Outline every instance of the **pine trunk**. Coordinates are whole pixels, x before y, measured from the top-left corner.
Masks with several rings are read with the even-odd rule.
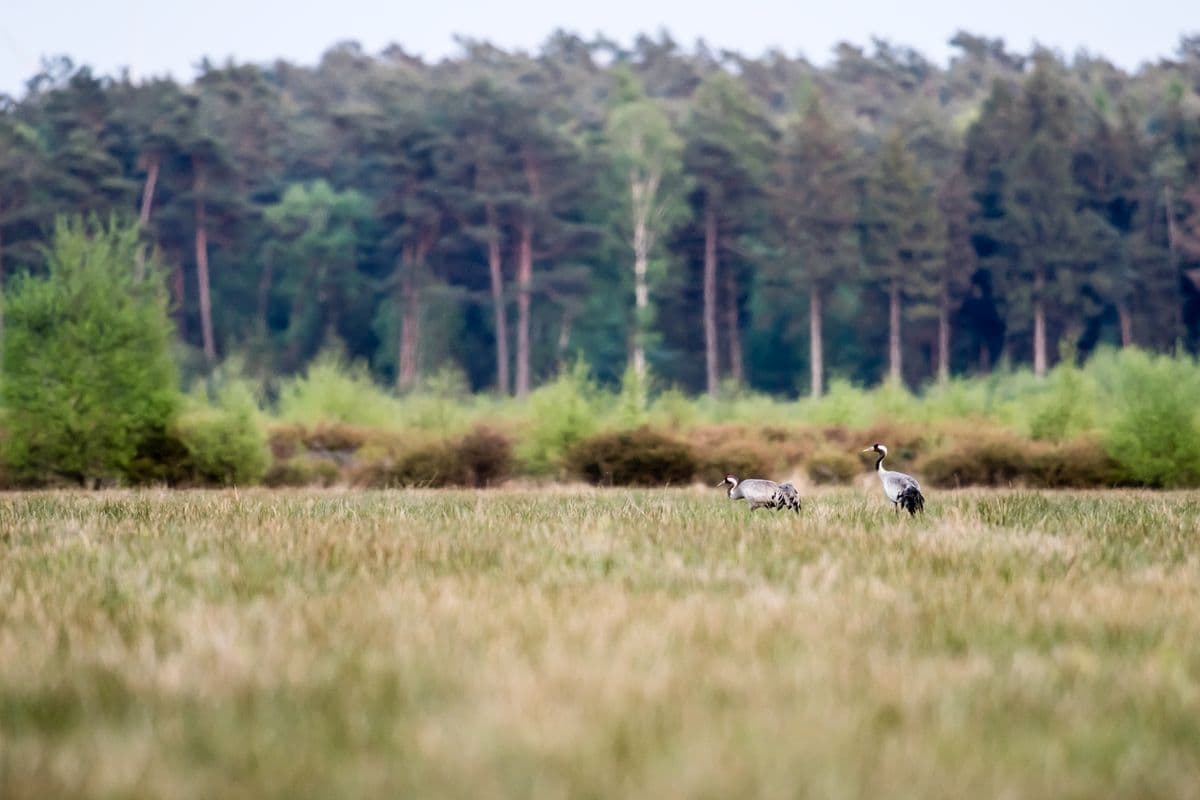
[[[398,389],[404,391],[415,387],[419,369],[420,349],[421,297],[421,273],[425,265],[427,257],[434,244],[436,232],[432,229],[422,232],[416,242],[402,249],[401,301],[403,314],[400,340],[397,379]]]
[[[810,287],[809,295],[810,305],[810,356],[811,378],[811,392],[813,397],[818,398],[823,395],[823,321],[822,298],[819,290],[815,285]]]
[[[937,373],[938,381],[943,383],[948,381],[950,376],[950,346],[949,297],[945,287],[943,285],[939,300],[938,323],[937,343],[938,347],[937,360]]]
[[[640,212],[638,184],[634,182],[634,191],[635,207],[633,237],[634,261],[635,315],[632,359],[635,372],[640,378],[645,376],[646,370],[645,343],[645,330],[648,305],[648,285],[647,281],[648,261],[648,248],[647,221],[644,214]]]
[[[901,320],[901,301],[900,288],[898,280],[893,279],[889,286],[889,381],[898,386],[902,381]]]
[[[273,260],[268,249],[263,258],[263,269],[258,286],[257,301],[258,326],[261,335],[265,337],[268,331],[268,315],[270,295],[273,281]]]
[[[1171,190],[1169,186],[1164,186],[1164,193],[1165,210],[1167,219],[1168,253],[1169,259],[1168,263],[1171,275],[1177,275],[1178,266],[1177,239],[1174,208]],[[1178,302],[1174,304],[1174,329],[1172,337],[1174,346],[1178,349],[1179,339],[1184,334],[1183,304]]]
[[[147,175],[142,194],[139,217],[139,226],[143,228],[149,223],[154,195],[160,169],[160,158],[151,158],[147,166]]]
[[[518,307],[516,370],[516,395],[520,398],[526,397],[530,389],[530,323],[533,256],[532,252],[533,228],[531,221],[525,220],[520,224],[517,261],[517,293]]]
[[[417,344],[419,336],[419,294],[417,284],[417,259],[412,245],[407,245],[402,249],[399,304],[402,317],[398,346],[397,389],[405,392],[415,385],[417,370]]]
[[[143,188],[139,216],[139,229],[144,232],[149,222],[155,189],[160,169],[160,158],[151,158],[147,166],[147,176]],[[145,259],[145,251],[143,247],[139,247],[136,258],[135,278],[140,281],[144,275]]]
[[[719,387],[716,312],[717,237],[717,228],[715,212],[710,208],[706,208],[704,229],[705,233],[703,275],[703,315],[707,393],[715,396]]]
[[[488,261],[491,293],[493,306],[496,344],[497,391],[502,395],[508,395],[510,391],[508,327],[507,318],[507,309],[504,297],[502,262],[502,250],[499,238],[500,234],[496,221],[495,208],[489,204],[486,210],[489,231],[488,252]]]
[[[175,305],[175,311],[178,316],[180,331],[180,335],[186,338],[184,328],[186,320],[185,310],[186,296],[186,283],[184,269],[178,258],[173,266],[171,280],[172,298]]]
[[[195,179],[195,245],[197,268],[198,295],[200,311],[203,353],[207,362],[211,365],[216,361],[212,316],[207,242],[206,213],[204,198],[206,180],[203,171],[197,171]]]
[[[743,356],[740,339],[740,327],[738,303],[738,294],[736,288],[735,276],[733,270],[727,270],[725,276],[727,306],[725,318],[727,331],[727,340],[729,351],[729,361],[732,378],[737,385],[742,385],[744,378]]]
[[[1033,289],[1034,293],[1033,348],[1034,372],[1035,376],[1040,378],[1045,376],[1047,372],[1047,344],[1045,306],[1044,302],[1045,282],[1045,275],[1043,267],[1038,267],[1035,273]]]
[[[1117,304],[1121,343],[1122,347],[1131,347],[1134,343],[1133,336],[1131,312],[1127,304],[1123,302]]]

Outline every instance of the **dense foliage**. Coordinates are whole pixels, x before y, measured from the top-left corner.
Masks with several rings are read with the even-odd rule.
[[[456,58],[428,65],[394,47],[372,56],[353,44],[336,45],[314,66],[204,63],[191,84],[98,76],[64,59],[47,63],[21,97],[0,101],[0,278],[52,269],[42,249],[58,215],[84,213],[136,216],[144,243],[168,269],[173,312],[188,353],[184,375],[200,375],[233,354],[268,382],[301,371],[326,347],[367,363],[372,378],[409,390],[431,375],[459,374],[471,388],[527,395],[580,353],[603,384],[616,384],[628,367],[691,393],[732,383],[775,394],[818,393],[837,378],[872,384],[889,374],[912,386],[938,376],[989,370],[1004,359],[1046,371],[1060,355],[1059,343],[1084,356],[1104,342],[1162,350],[1200,344],[1200,39],[1184,38],[1175,57],[1127,74],[1098,56],[1012,53],[1000,42],[959,33],[947,67],[882,41],[869,51],[842,45],[826,68],[773,51],[757,59],[643,36],[630,47],[558,33],[535,54],[511,53],[470,41]]]
[[[8,294],[0,393],[5,411],[3,456],[15,479],[34,482],[53,476],[83,484],[123,479],[134,469],[139,452],[149,443],[162,437],[178,406],[178,373],[170,355],[172,333],[161,276],[153,264],[143,264],[140,276],[136,270],[137,230],[112,224],[73,225],[60,221],[46,256],[46,276],[22,275]]]

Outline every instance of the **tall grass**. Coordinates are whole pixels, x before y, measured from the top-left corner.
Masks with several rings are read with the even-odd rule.
[[[802,515],[751,514],[718,491],[274,491],[45,493],[0,495],[0,798],[44,798],[621,797],[1194,798],[1200,785],[1200,565],[1190,533],[1200,524],[1197,494],[960,492],[931,495],[924,518],[897,518],[876,491],[842,490],[806,496]]]

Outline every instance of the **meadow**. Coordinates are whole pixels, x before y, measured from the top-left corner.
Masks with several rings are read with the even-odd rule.
[[[894,516],[867,474],[851,487],[808,490],[801,516],[749,512],[714,489],[594,489],[573,485],[493,490],[133,490],[10,493],[0,496],[0,797],[316,798],[321,797],[921,797],[1200,797],[1200,492],[931,490],[925,517]]]

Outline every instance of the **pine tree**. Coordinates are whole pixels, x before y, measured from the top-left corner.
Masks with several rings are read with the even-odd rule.
[[[835,285],[853,272],[858,260],[858,249],[854,234],[857,212],[855,205],[854,172],[844,135],[830,122],[820,97],[812,97],[803,112],[793,118],[779,145],[775,162],[773,186],[770,196],[771,215],[781,256],[774,280],[807,295],[809,303],[811,392],[815,398],[824,392],[824,300]]]
[[[930,285],[937,282],[938,266],[945,257],[945,227],[938,208],[933,180],[920,167],[906,147],[903,131],[897,130],[888,138],[869,185],[864,217],[866,263],[870,280],[883,290],[888,300],[888,380],[896,384],[902,383],[902,307],[905,300],[928,292]]]

